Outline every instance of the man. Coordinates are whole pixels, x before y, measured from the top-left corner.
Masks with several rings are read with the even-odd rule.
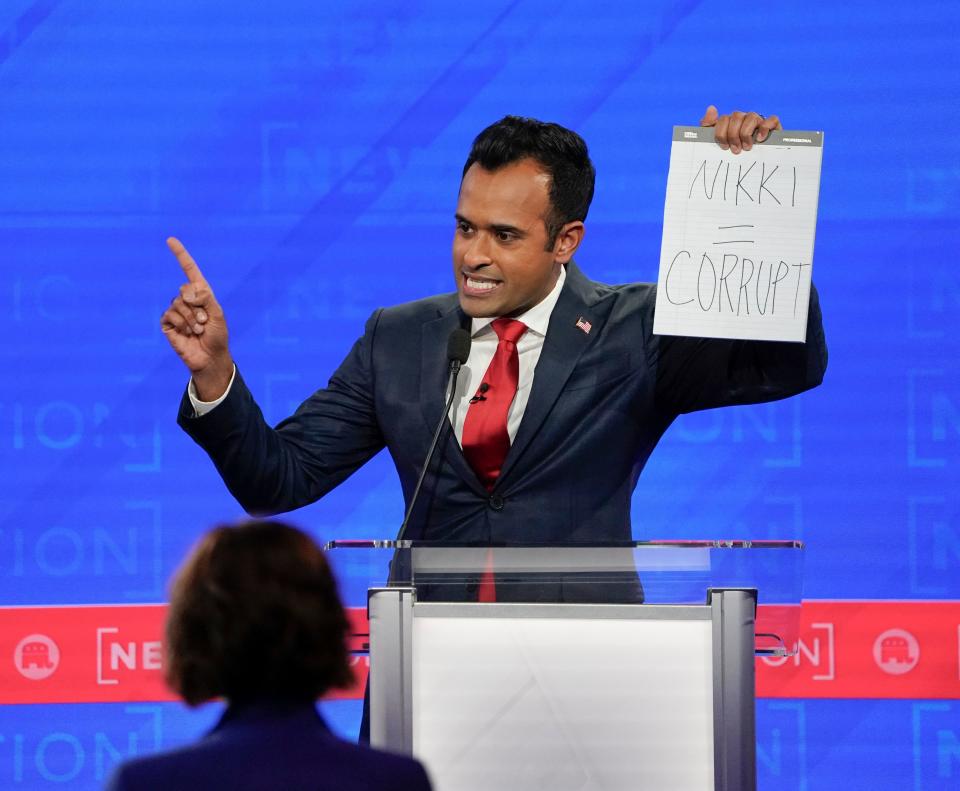
[[[189,279],[162,318],[163,330],[193,376],[181,406],[179,424],[209,453],[233,495],[251,513],[274,513],[297,508],[319,499],[385,446],[390,450],[408,504],[434,429],[443,416],[446,379],[445,351],[450,333],[462,325],[474,339],[456,391],[449,423],[410,521],[408,536],[447,541],[557,543],[630,540],[630,499],[641,470],[663,432],[678,415],[692,410],[781,399],[820,384],[827,361],[816,292],[812,292],[806,344],[752,342],[653,336],[654,284],[605,285],[589,281],[571,260],[582,241],[595,175],[582,138],[557,125],[509,116],[480,133],[465,165],[456,212],[453,263],[457,292],[375,311],[360,339],[328,383],[274,430],[266,425],[228,350],[225,316],[195,262],[176,239],[167,241]],[[720,117],[711,105],[700,123],[715,127],[718,145],[739,154],[781,127],[778,118],[738,112]],[[578,600],[560,583],[551,600]]]

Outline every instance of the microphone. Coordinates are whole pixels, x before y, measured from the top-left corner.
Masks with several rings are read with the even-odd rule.
[[[450,365],[450,373],[458,372],[462,364],[466,362],[469,356],[472,340],[470,333],[466,329],[458,328],[452,331],[448,339],[447,350],[447,358]]]
[[[466,329],[458,328],[452,331],[448,339],[447,347],[448,371],[448,396],[444,410],[434,432],[428,452],[413,493],[402,524],[398,532],[397,541],[403,540],[411,516],[420,492],[425,475],[436,449],[440,435],[455,396],[457,379],[461,366],[468,360],[472,339],[470,334]]]
[[[484,395],[490,387],[489,383],[483,382],[479,387],[477,392],[469,401],[470,404],[474,404],[486,400],[486,396]]]

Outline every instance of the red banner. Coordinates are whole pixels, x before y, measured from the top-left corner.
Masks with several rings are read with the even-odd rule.
[[[757,696],[769,698],[879,698],[960,699],[960,602],[929,601],[811,601],[803,603],[798,652],[791,657],[757,659]],[[166,605],[94,606],[0,608],[0,704],[160,701],[177,699],[162,681],[162,636]],[[364,610],[350,611],[354,634],[350,648],[360,652],[367,644],[368,629]],[[336,692],[333,697],[361,697],[368,666],[366,655],[354,658],[356,682],[352,688]]]
[[[162,638],[166,604],[46,607],[0,607],[0,703],[63,703],[161,701],[176,700],[176,696],[164,683],[162,671]],[[354,656],[356,682],[350,689],[337,691],[331,697],[362,697],[368,666],[365,656]],[[350,611],[354,634],[351,648],[367,644],[365,611]]]

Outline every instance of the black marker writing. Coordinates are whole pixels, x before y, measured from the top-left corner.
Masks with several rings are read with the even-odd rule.
[[[771,163],[771,171],[766,171],[766,162],[761,162],[761,171],[755,171],[756,160],[745,168],[739,164],[735,177],[733,200],[738,207],[741,193],[752,203],[761,205],[764,193],[779,206],[785,206],[779,195],[785,193],[785,170],[780,170],[780,165]],[[715,166],[705,159],[700,161],[689,184],[688,193],[688,200],[729,201],[728,186],[731,163],[720,160]],[[795,166],[790,169],[792,176],[792,193],[790,206],[795,206],[798,173]],[[720,170],[724,169],[723,193],[717,189]]]
[[[736,244],[754,244],[756,240],[746,239],[735,239],[731,240],[722,240],[713,242],[713,245]],[[751,224],[744,224],[740,225],[718,226],[718,230],[728,230],[746,228],[754,228],[755,226]]]
[[[742,180],[747,177],[757,162],[753,162],[747,170],[744,174],[740,165],[739,168],[739,174],[737,179],[735,195],[735,205],[739,205],[738,200],[739,192],[742,191],[753,203],[753,199],[745,188],[742,187]]]
[[[765,191],[775,200],[778,205],[782,205],[776,195],[767,188],[766,184],[773,176],[779,168],[779,166],[775,166],[769,175],[765,177],[765,163],[762,164],[761,178],[757,201],[759,206],[762,192]]]
[[[751,315],[754,307],[757,315],[775,317],[779,306],[782,315],[783,295],[778,302],[778,288],[789,288],[785,282],[794,269],[797,276],[786,296],[792,299],[792,315],[796,316],[801,288],[804,283],[803,270],[812,265],[803,263],[789,264],[781,259],[775,262],[758,261],[732,253],[725,253],[718,264],[707,252],[701,254],[696,272],[696,279],[693,283],[692,254],[687,249],[676,253],[667,270],[663,285],[667,300],[674,305],[687,305],[695,302],[703,313],[715,309],[718,314],[728,313],[735,316]],[[737,299],[734,305],[731,286],[736,287]],[[696,292],[695,297],[688,294],[692,289]]]
[[[708,199],[712,199],[715,188],[717,178],[720,170],[725,163],[722,161],[719,162],[713,176],[709,192],[707,190],[707,163],[704,159],[691,182],[688,198],[692,196],[693,190],[701,173],[703,174],[703,185],[704,193]],[[729,165],[727,162],[727,167],[729,170]]]
[[[683,301],[676,301],[671,297],[669,288],[672,271],[678,260],[682,256],[686,256],[689,260],[690,254],[687,250],[682,250],[675,255],[668,269],[664,286],[664,292],[667,300],[673,304],[678,305],[687,304],[693,301],[693,298]]]

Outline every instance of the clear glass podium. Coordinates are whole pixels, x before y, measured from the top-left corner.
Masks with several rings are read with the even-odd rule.
[[[796,652],[801,598],[803,544],[797,541],[652,541],[609,544],[478,546],[410,541],[330,541],[327,554],[339,577],[366,580],[370,662],[370,736],[373,745],[413,754],[426,764],[437,791],[560,789],[646,789],[748,791],[756,788],[754,658],[757,653],[784,656]],[[355,586],[346,595],[348,605],[359,605]]]

